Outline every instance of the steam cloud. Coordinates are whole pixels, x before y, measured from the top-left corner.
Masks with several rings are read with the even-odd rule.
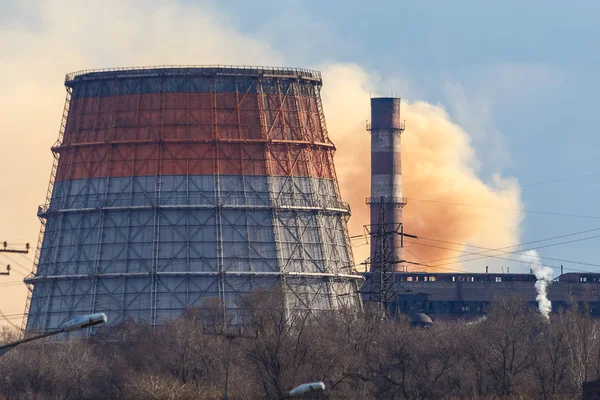
[[[477,177],[478,160],[467,133],[452,121],[443,107],[419,101],[411,102],[403,101],[401,115],[406,121],[406,129],[402,137],[403,195],[408,198],[408,205],[403,209],[405,232],[421,237],[415,244],[405,240],[408,261],[429,263],[434,267],[427,270],[441,272],[463,268],[456,258],[466,248],[462,245],[445,244],[427,240],[427,238],[491,248],[517,245],[520,236],[519,227],[522,220],[520,188],[516,180],[495,175],[489,184]],[[370,118],[369,87],[376,87],[376,80],[356,65],[335,65],[324,69],[324,99],[326,116],[331,137],[338,149],[335,160],[343,198],[351,204],[353,214],[349,223],[350,234],[357,235],[363,233],[363,225],[369,223],[369,210],[364,201],[370,191],[370,136],[365,130],[365,121]],[[369,256],[369,247],[363,242],[355,241],[354,253],[357,264]],[[486,264],[494,266],[494,261],[486,260]]]
[[[530,264],[532,270],[536,277],[536,281],[535,286],[537,294],[536,299],[540,313],[547,319],[549,319],[549,314],[552,310],[551,301],[548,299],[547,294],[548,286],[552,283],[553,269],[542,265],[538,253],[534,250],[528,250],[520,257],[523,261]]]

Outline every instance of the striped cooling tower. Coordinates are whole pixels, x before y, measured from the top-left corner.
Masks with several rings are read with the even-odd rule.
[[[130,319],[160,325],[167,319],[181,316],[187,307],[201,307],[217,300],[234,317],[241,296],[255,290],[279,287],[284,291],[287,310],[331,310],[342,306],[361,307],[358,289],[362,278],[354,270],[347,230],[348,205],[341,201],[333,163],[334,146],[328,138],[320,98],[321,76],[317,71],[252,67],[159,67],[79,72],[66,76],[67,98],[60,137],[53,149],[55,160],[46,204],[38,209],[42,227],[33,273],[25,280],[30,287],[26,327],[27,331],[48,331],[77,315],[104,311],[112,324]]]

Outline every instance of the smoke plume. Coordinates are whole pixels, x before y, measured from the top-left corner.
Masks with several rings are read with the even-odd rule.
[[[406,256],[410,261],[430,264],[428,271],[445,271],[466,268],[456,259],[465,249],[465,244],[491,248],[510,246],[518,243],[520,234],[521,212],[520,188],[516,180],[495,175],[491,182],[484,182],[477,176],[478,160],[467,133],[452,121],[443,107],[420,101],[403,101],[401,114],[406,123],[406,130],[402,135],[403,194],[409,200],[404,210],[404,231],[419,237],[417,241],[405,240]],[[343,198],[351,204],[352,214],[349,225],[351,235],[361,235],[364,225],[369,223],[369,210],[364,201],[370,191],[370,135],[365,130],[365,122],[370,118],[369,87],[376,87],[376,79],[356,65],[336,65],[324,69],[324,101],[330,136],[338,148],[335,160]],[[369,247],[364,239],[353,239],[355,260],[358,264],[369,256]],[[494,263],[487,260],[476,267],[480,270]],[[428,239],[438,239],[447,242],[441,243]]]
[[[519,257],[526,263],[530,263],[532,272],[536,275],[536,281],[535,286],[537,294],[536,299],[540,313],[547,319],[549,319],[549,314],[552,309],[551,301],[548,299],[547,294],[548,286],[552,283],[553,269],[542,265],[539,255],[536,250],[529,250]]]

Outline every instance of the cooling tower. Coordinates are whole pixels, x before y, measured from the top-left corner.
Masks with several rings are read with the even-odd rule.
[[[362,307],[358,291],[362,278],[354,269],[346,224],[350,207],[341,201],[333,161],[334,146],[328,138],[320,95],[322,80],[319,72],[299,69],[248,67],[156,67],[76,72],[66,76],[67,99],[59,138],[52,150],[55,158],[46,204],[37,210],[42,224],[33,273],[25,280],[31,290],[26,309],[28,331],[45,331],[56,328],[74,316],[94,312],[106,312],[110,324],[130,320],[157,325],[182,314],[187,307],[202,307],[217,298],[233,316],[242,296],[258,289],[283,288],[287,310],[332,310],[341,306]]]

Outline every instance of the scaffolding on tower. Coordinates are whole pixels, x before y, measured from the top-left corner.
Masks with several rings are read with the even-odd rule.
[[[358,289],[363,279],[355,269],[346,225],[351,209],[341,199],[333,161],[334,146],[328,136],[320,96],[322,81],[320,72],[302,69],[234,66],[164,66],[75,72],[66,76],[67,96],[58,139],[52,149],[54,158],[46,202],[37,209],[42,223],[32,273],[25,280],[31,290],[26,304],[26,330],[45,331],[56,327],[78,313],[107,312],[110,324],[131,319],[156,326],[181,315],[187,307],[204,307],[209,299],[219,299],[225,313],[235,315],[240,296],[279,285],[284,289],[286,310],[317,312],[345,307],[362,308]]]

